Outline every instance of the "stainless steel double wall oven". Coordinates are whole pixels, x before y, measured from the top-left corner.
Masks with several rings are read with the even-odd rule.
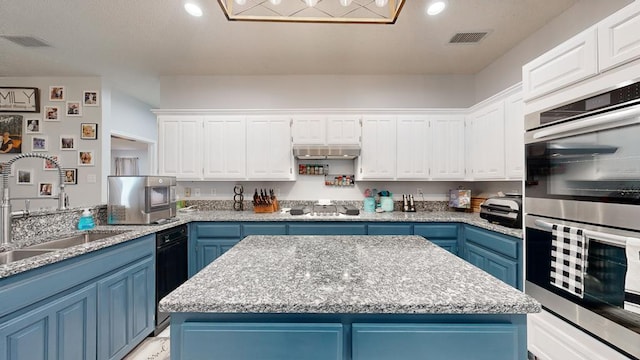
[[[629,304],[639,304],[640,295],[628,290],[629,277],[640,275],[629,273],[631,261],[640,261],[640,254],[634,254],[628,259],[628,244],[640,237],[640,83],[633,83],[546,111],[527,115],[525,119],[526,175],[525,185],[526,275],[525,291],[541,302],[544,308],[608,343],[628,356],[640,358],[640,313],[630,310]],[[583,289],[582,298],[551,284],[552,225],[582,229],[588,249],[583,276]]]

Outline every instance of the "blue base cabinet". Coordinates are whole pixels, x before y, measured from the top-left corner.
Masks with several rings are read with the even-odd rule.
[[[527,358],[526,335],[526,314],[411,314],[227,314],[205,313],[172,313],[171,336],[171,360],[199,359],[272,360],[402,360],[444,359],[449,360],[518,360]]]
[[[482,229],[471,225],[466,225],[464,232],[464,250],[463,259],[491,274],[499,279],[512,286],[521,290],[523,289],[522,240],[517,238]]]
[[[455,255],[459,255],[460,230],[462,225],[454,223],[439,223],[427,224],[423,223],[414,225],[414,235],[422,236]]]
[[[352,324],[352,360],[398,360],[448,359],[501,360],[526,359],[526,351],[518,340],[518,326],[511,324]]]
[[[343,333],[341,324],[317,324],[249,323],[197,323],[189,322],[182,327],[182,344],[180,358],[187,359],[278,360],[343,360]]]
[[[98,310],[99,316],[98,339],[98,353],[100,359],[110,359],[123,358],[130,350],[128,345],[140,343],[148,334],[148,330],[154,326],[155,300],[155,284],[150,281],[154,276],[154,259],[149,259],[126,268],[98,282]]]
[[[0,338],[2,342],[0,346],[0,358],[9,360],[28,359],[59,359],[80,360],[96,358],[96,285],[91,285],[80,289],[17,317],[5,323],[0,326]]]
[[[120,359],[134,348],[145,337],[153,332],[155,311],[155,236],[149,235],[144,237],[28,271],[0,280],[0,359],[21,360],[44,359]]]
[[[347,222],[325,221],[301,222],[289,221],[287,222],[198,222],[189,224],[189,276],[192,276],[235,245],[243,238],[252,235],[419,235],[450,252],[462,258],[514,287],[523,290],[523,270],[522,239],[479,228],[469,224],[451,223],[374,222]]]

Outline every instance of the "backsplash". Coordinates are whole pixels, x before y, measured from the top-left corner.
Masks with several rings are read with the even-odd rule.
[[[38,238],[52,236],[64,233],[69,233],[77,228],[77,224],[82,212],[85,208],[89,208],[92,212],[97,225],[102,225],[106,224],[107,218],[107,209],[106,205],[98,205],[100,206],[76,208],[60,211],[56,210],[46,211],[35,211],[25,217],[12,219],[13,242],[21,242],[33,238]]]
[[[223,210],[233,210],[233,206],[234,202],[231,200],[185,200],[185,206],[193,206],[200,211]],[[415,201],[416,211],[446,211],[450,210],[447,201]],[[317,202],[313,201],[292,200],[280,200],[279,203],[280,208],[289,208],[303,206],[310,206]],[[332,202],[338,205],[348,205],[353,206],[361,210],[363,209],[363,201],[337,200]],[[244,200],[244,211],[253,211],[253,206],[251,201]],[[401,211],[402,207],[402,201],[394,201],[394,211]]]

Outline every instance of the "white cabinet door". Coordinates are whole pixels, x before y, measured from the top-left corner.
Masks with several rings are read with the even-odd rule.
[[[524,175],[524,115],[523,111],[524,105],[521,92],[510,96],[505,101],[505,117],[504,121],[505,131],[505,174],[507,178],[514,179],[522,179]]]
[[[523,96],[525,101],[547,94],[597,74],[598,70],[597,39],[596,26],[586,30],[523,66]]]
[[[431,128],[429,140],[430,166],[430,178],[442,180],[442,179],[459,180],[465,178],[465,131],[464,116],[460,115],[453,115],[439,114],[433,116],[430,122]]]
[[[368,116],[363,116],[362,131],[362,141],[361,154],[359,158],[359,168],[356,175],[357,179],[381,180],[394,179],[396,170],[396,117],[389,115],[372,115]]]
[[[504,170],[505,149],[504,144],[504,101],[498,101],[482,108],[471,114],[469,127],[470,129],[467,134],[471,147],[469,150],[470,157],[471,175],[473,179],[493,179],[504,178],[505,173]]]
[[[322,115],[298,115],[293,117],[292,122],[292,140],[293,144],[300,144],[304,145],[313,144],[325,144],[326,140],[326,118]]]
[[[600,72],[625,63],[640,57],[640,2],[636,1],[627,6],[598,23],[598,46],[599,64]]]
[[[247,175],[250,180],[293,180],[293,156],[291,146],[291,121],[289,117],[285,116],[256,116],[247,119],[247,129],[246,133],[247,145]]]
[[[242,116],[206,116],[204,119],[203,146],[204,144],[204,179],[227,179],[242,180],[246,178],[246,133],[245,118]]]
[[[327,129],[326,144],[339,144],[343,145],[360,144],[361,129],[360,122],[361,117],[358,115],[331,115],[327,117]]]
[[[159,175],[175,176],[181,180],[197,180],[202,178],[202,117],[198,116],[185,116],[163,115],[158,117],[159,135],[158,157],[159,163]]]
[[[429,120],[427,116],[421,116],[399,116],[397,120],[397,152],[396,156],[397,160],[396,177],[399,180],[403,179],[416,180],[426,180],[429,176]]]

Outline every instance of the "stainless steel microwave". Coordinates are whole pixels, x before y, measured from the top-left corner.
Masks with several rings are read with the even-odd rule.
[[[108,176],[108,193],[107,216],[109,224],[149,224],[161,220],[176,217],[176,177],[141,175],[143,176]]]

